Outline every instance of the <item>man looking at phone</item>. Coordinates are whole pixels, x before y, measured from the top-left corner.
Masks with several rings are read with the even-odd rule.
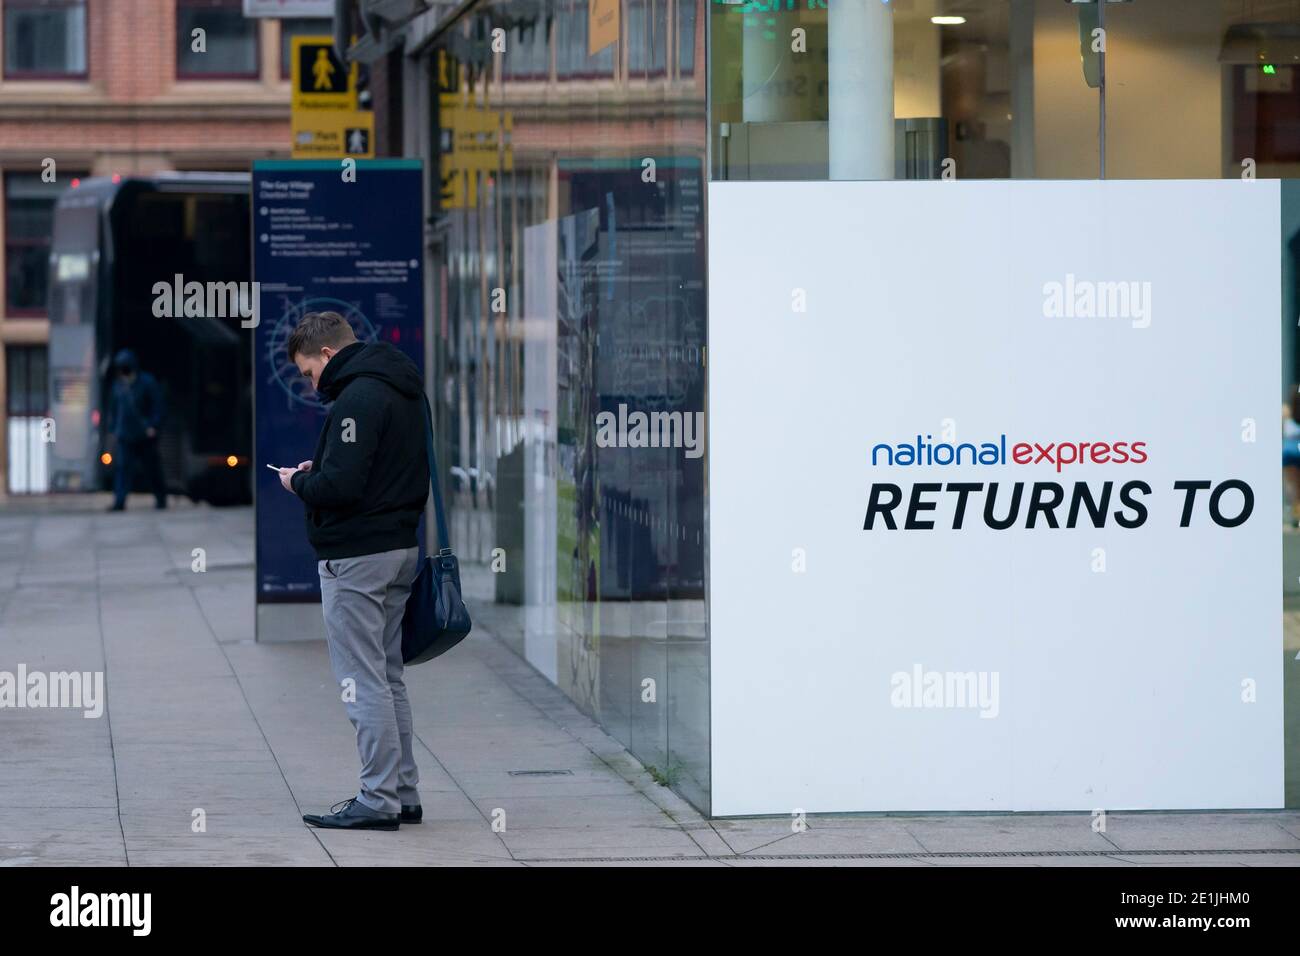
[[[361,766],[359,793],[322,815],[303,814],[304,821],[317,827],[396,830],[401,822],[419,822],[422,816],[413,751],[412,717],[402,674],[401,621],[418,562],[417,529],[430,487],[425,448],[425,402],[420,372],[407,356],[389,343],[359,343],[345,318],[334,311],[305,314],[288,338],[287,355],[330,407],[311,460],[278,470],[282,487],[298,495],[305,503],[307,535],[317,556],[325,630],[333,674],[339,683],[352,679],[355,693],[343,695],[347,714],[354,727]]]

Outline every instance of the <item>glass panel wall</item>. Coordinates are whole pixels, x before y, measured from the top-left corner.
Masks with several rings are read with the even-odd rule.
[[[713,177],[719,179],[842,179],[939,178],[948,159],[950,174],[960,178],[1092,178],[1099,173],[1098,91],[1095,87],[1096,56],[1081,57],[1079,7],[1054,0],[894,0],[889,4],[836,0],[714,0],[711,7]],[[1043,84],[1035,70],[1052,64],[1051,96],[1034,101]]]
[[[1300,4],[1293,0],[1141,0],[1095,4],[1040,0],[893,0],[892,4],[805,0],[485,0],[462,15],[428,50],[439,204],[435,210],[438,415],[457,543],[484,622],[684,795],[708,808],[708,714],[704,563],[705,257],[702,179],[717,179],[1049,179],[1289,176],[1300,170],[1300,95],[1291,74],[1300,64]],[[1300,804],[1298,708],[1288,705],[1288,803]],[[1300,650],[1300,590],[1287,587],[1284,660]],[[1283,317],[1283,384],[1299,380],[1294,318]],[[1285,530],[1286,581],[1300,580],[1300,530]],[[1284,504],[1286,526],[1300,510],[1298,490]],[[1300,436],[1285,387],[1285,428]],[[1288,675],[1289,705],[1300,689]]]
[[[440,454],[465,585],[484,628],[499,635],[682,795],[704,809],[708,804],[708,660],[704,600],[705,270],[703,196],[706,155],[703,0],[496,0],[475,6],[438,38],[430,52],[438,183],[435,368],[443,389],[437,403]]]
[[[1300,69],[1300,7],[1295,0],[1111,0],[1105,3],[1052,0],[893,0],[888,4],[838,0],[712,0],[711,15],[713,177],[718,179],[939,178],[948,159],[950,175],[965,179],[1210,178],[1241,175],[1244,163],[1258,176],[1300,175],[1300,93],[1292,79]],[[861,166],[873,148],[894,155],[894,161]]]
[[[1288,0],[1112,0],[1105,2],[1041,0],[713,0],[711,7],[711,177],[717,180],[878,179],[1158,179],[1300,177],[1300,1]],[[1285,444],[1283,644],[1280,662],[1285,674],[1286,804],[1300,807],[1300,558],[1300,271],[1300,200],[1287,188],[1282,215],[1283,288],[1281,398]]]

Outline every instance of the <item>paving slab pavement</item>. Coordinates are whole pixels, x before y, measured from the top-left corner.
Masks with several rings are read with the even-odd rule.
[[[576,708],[560,691],[482,626],[452,653],[406,672],[415,721],[425,823],[394,832],[354,833],[310,829],[300,819],[356,793],[354,737],[332,680],[324,641],[260,644],[253,641],[252,511],[179,505],[156,513],[139,497],[124,514],[105,514],[106,496],[0,502],[0,670],[103,672],[108,694],[100,718],[69,709],[0,709],[0,865],[579,866],[929,865],[1146,866],[1187,865],[1275,866],[1300,864],[1300,812],[1109,814],[1105,833],[1094,832],[1089,814],[828,815],[808,817],[806,830],[794,832],[789,818],[709,819],[651,777],[622,745]],[[195,547],[204,548],[208,570],[198,574],[190,567]]]

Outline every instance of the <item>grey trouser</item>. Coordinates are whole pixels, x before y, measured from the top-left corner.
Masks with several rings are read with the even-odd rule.
[[[353,557],[318,561],[324,622],[333,675],[340,685],[350,677],[355,683],[355,693],[342,689],[346,712],[355,729],[361,768],[358,801],[376,811],[398,814],[401,805],[419,804],[418,774],[413,755],[412,716],[403,677],[401,645],[401,620],[418,564],[418,547]]]

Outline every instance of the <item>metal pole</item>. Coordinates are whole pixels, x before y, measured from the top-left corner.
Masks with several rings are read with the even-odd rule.
[[[1099,55],[1099,171],[1101,180],[1106,180],[1106,48],[1108,41],[1104,25],[1104,13],[1107,0],[1097,0],[1098,6],[1098,26],[1101,31],[1102,46]]]

